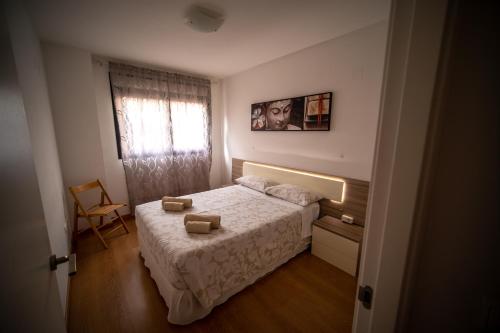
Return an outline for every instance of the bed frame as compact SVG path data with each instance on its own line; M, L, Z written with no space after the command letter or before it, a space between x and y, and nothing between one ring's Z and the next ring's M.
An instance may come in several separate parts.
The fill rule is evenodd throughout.
M251 161L233 158L232 161L232 181L244 175L257 175L281 183L288 183L300 186L322 194L325 198L320 201L320 217L326 215L332 216L340 219L342 214L346 214L354 217L354 224L364 227L369 187L369 182L365 181L342 177L311 172Z

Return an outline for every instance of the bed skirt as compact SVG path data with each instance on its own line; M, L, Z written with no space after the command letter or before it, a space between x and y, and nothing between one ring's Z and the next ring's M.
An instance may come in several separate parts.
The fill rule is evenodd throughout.
M252 277L234 289L227 292L216 300L213 306L206 308L202 307L192 292L188 289L181 290L174 287L164 276L151 251L146 242L141 239L140 233L138 233L139 246L141 255L144 259L144 264L150 271L151 276L156 283L159 291L166 303L169 310L167 319L171 323L181 325L186 325L191 323L208 315L214 307L223 303L232 296L271 272L308 248L311 242L311 237L306 238L298 245L296 250L273 264L255 273Z

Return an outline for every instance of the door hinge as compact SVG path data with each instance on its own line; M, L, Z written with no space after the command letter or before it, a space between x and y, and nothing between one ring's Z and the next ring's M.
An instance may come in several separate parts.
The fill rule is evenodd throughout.
M358 299L363 305L366 309L370 309L373 296L373 289L369 286L359 286L358 295Z

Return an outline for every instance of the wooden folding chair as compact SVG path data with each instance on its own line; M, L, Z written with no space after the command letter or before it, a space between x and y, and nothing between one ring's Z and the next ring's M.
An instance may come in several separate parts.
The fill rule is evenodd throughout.
M73 243L75 246L78 233L78 218L85 218L88 222L91 228L106 249L109 247L103 238L122 227L123 227L128 234L129 230L124 220L117 210L122 207L126 206L126 204L114 204L99 180L80 185L69 187L69 190L75 200L74 205L74 214ZM87 209L82 204L77 195L78 194L98 187L101 189L101 194L100 203L94 205ZM117 220L121 223L104 234L101 234L99 230L104 226L104 217L112 213L113 212L117 215L111 219L111 224ZM99 217L99 225L95 225L92 220L93 217Z

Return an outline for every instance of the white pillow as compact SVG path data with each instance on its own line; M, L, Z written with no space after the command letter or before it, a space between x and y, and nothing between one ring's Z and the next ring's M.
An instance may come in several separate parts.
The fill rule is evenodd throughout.
M235 181L239 184L250 188L261 192L264 192L266 188L277 184L266 179L258 176L248 175L249 176L244 176L236 179Z
M282 184L280 185L272 186L265 189L265 193L273 196L305 207L312 203L319 201L324 197L319 194L310 191L299 186L288 184Z

